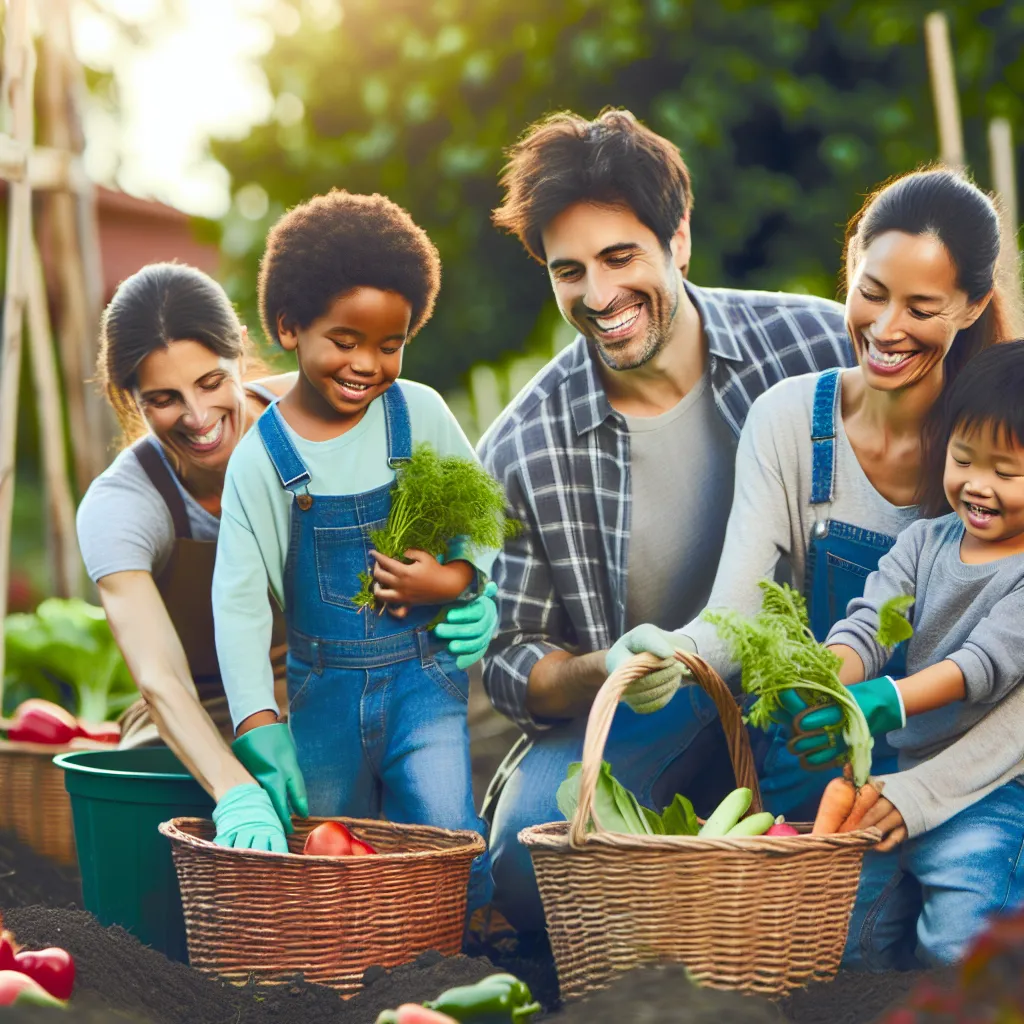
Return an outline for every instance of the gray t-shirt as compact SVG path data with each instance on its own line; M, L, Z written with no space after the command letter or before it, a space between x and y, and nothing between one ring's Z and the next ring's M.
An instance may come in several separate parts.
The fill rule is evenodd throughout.
M175 540L175 533L170 511L131 449L124 449L103 473L93 481L79 505L76 521L79 544L88 575L95 582L108 575L122 571L143 570L158 576L170 556ZM191 496L172 471L173 478L183 497L194 540L217 541L220 520L207 511ZM152 444L166 461L163 447L151 435L146 442Z
M900 751L900 769L912 767L953 743L998 704L1024 679L1024 648L1019 639L1024 615L1024 555L1009 556L986 564L964 564L959 551L966 530L958 516L952 513L939 519L918 521L901 534L892 550L880 560L878 570L867 579L863 597L850 602L847 617L834 625L826 642L849 646L861 657L868 680L880 675L893 652L877 643L878 609L890 598L910 594L916 599L910 614L915 631L907 646L907 676L949 659L961 669L965 680L966 698L909 718L905 727L887 735L890 743Z
M632 491L626 619L627 629L646 621L667 629L696 615L707 603L725 534L726 514L732 499L736 438L717 409L708 374L669 411L654 417L623 416L630 434L630 472Z

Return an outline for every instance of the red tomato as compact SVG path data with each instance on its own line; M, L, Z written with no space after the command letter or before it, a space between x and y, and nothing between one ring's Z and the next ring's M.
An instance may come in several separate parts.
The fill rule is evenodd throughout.
M308 834L304 844L303 853L308 855L337 857L350 855L352 851L353 838L346 826L339 822L333 821L327 821L316 827Z
M403 1004L396 1010L396 1018L399 1024L457 1024L454 1018L442 1013L427 1008L417 1004Z
M0 971L16 970L15 963L15 950L10 933L5 931L0 936Z
M8 1006L16 1004L29 1003L61 1006L64 1004L53 997L37 982L25 974L12 970L0 970L0 1006Z
M59 948L48 948L40 951L23 950L15 955L15 968L41 985L50 995L62 1000L67 1000L72 992L75 976L75 964L69 953Z
M350 852L352 856L360 856L375 855L376 851L368 844L362 841L357 838L353 837L351 841L351 850Z

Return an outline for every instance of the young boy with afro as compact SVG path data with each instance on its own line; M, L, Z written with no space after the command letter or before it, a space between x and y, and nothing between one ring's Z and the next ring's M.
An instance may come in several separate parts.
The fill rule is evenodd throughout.
M447 615L486 646L494 620L464 607L479 594L495 552L482 557L452 540L443 562L422 551L408 551L404 562L373 552L371 531L385 524L396 469L422 441L441 454L475 458L473 449L440 395L426 386L399 379L405 346L430 318L441 281L437 248L404 210L386 198L335 190L290 210L270 231L259 275L259 306L265 332L298 358L297 382L239 443L226 472L213 592L217 651L237 738L232 748L268 794L289 831L288 803L302 814L303 779L312 815L361 817L483 831L472 798L467 721L468 678L453 656L429 631L442 605L457 603ZM271 617L268 588L283 606L288 625L288 725L278 721L267 654ZM218 841L227 844L264 795L252 785L252 807L218 808ZM488 861L478 856L470 882L470 909L488 902L490 882ZM384 613L354 603L364 572L372 572Z

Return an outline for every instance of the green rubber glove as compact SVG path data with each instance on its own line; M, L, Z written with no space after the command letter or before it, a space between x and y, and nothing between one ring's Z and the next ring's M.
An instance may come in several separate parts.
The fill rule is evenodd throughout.
M689 673L674 657L676 649L697 653L693 640L683 634L666 631L650 623L635 626L616 641L606 655L606 671L611 674L636 653L649 653L663 660L663 665L638 679L624 693L622 700L637 713L648 714L665 708Z
M449 609L444 620L433 629L434 634L441 639L449 641L447 648L450 653L456 656L456 667L464 670L482 658L493 636L498 619L497 606L493 599L497 594L497 585L491 580L486 586L481 596L466 604L455 606Z
M277 813L266 791L259 785L248 783L231 787L217 804L212 815L217 830L214 842L219 846L284 853L288 852L286 837Z
M786 690L780 697L780 702L790 718L788 726L792 736L786 746L812 766L828 766L848 749L840 728L843 718L841 708L833 701L809 707L794 690ZM902 698L891 676L884 676L849 686L848 690L864 714L872 736L879 736L906 726L906 716Z
M265 790L285 832L290 833L294 830L291 819L292 812L301 818L309 815L305 783L298 764L296 750L290 730L283 722L254 728L235 739L232 745L232 752Z

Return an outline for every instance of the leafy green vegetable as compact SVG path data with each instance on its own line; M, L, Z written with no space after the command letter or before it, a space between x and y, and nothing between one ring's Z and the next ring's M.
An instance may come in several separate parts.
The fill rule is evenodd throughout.
M5 708L7 691L17 703L32 695L59 703L85 722L100 722L116 716L138 698L138 692L114 639L102 609L81 600L51 598L42 602L33 614L11 614L4 621L5 658Z
M504 541L518 534L520 523L506 516L506 500L502 486L474 460L455 456L440 456L428 443L422 442L414 447L411 460L398 469L392 493L392 505L385 527L371 533L374 549L389 557L402 558L406 550L417 549L438 557L447 553L449 542L458 537L470 552L502 547ZM369 573L360 573L362 588L354 600L358 606L374 606L373 581Z
M603 829L615 832L644 835L696 835L699 827L692 805L685 797L677 794L669 807L660 815L655 811L640 805L635 796L615 779L607 762L603 761L595 789L594 805ZM572 819L578 804L581 763L575 762L569 765L566 778L557 789L556 804L567 821Z
M788 586L764 579L759 584L763 594L761 611L751 618L727 609L705 611L702 618L714 625L742 669L742 685L745 692L756 695L757 699L748 713L748 720L756 727L764 729L774 722L781 708L779 697L784 690L795 689L807 704L835 702L843 714L842 729L849 747L849 755L856 785L863 785L870 775L872 739L865 717L859 706L839 680L840 659L816 641L810 628L804 597Z
M695 811L690 801L680 794L676 794L672 802L661 815L662 826L666 835L697 835L700 827Z
M899 595L888 600L879 608L876 640L880 645L890 648L910 639L914 632L907 613L916 600L913 595Z

